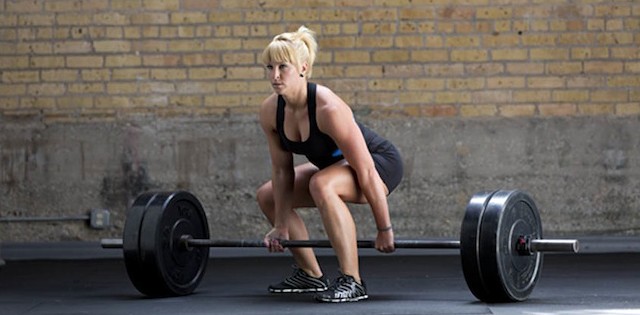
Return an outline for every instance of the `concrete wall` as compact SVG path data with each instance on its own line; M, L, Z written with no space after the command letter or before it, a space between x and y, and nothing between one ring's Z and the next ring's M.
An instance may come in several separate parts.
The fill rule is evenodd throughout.
M111 209L115 226L105 231L91 230L81 223L4 223L0 232L0 239L6 241L63 240L92 240L107 236L120 237L127 207L136 195L144 191L184 189L194 192L205 205L213 237L226 238L259 238L269 229L255 202L255 188L270 177L268 152L254 114L206 119L181 119L142 121L131 123L44 125L40 123L4 124L0 136L0 170L2 216L54 215L77 214L96 207ZM402 152L406 166L404 181L389 199L397 237L457 236L466 203L472 194L481 190L518 188L530 192L538 203L546 233L556 235L636 235L640 219L638 191L640 187L640 138L636 136L640 126L639 118L590 117L586 118L448 119L406 119L372 120L364 116L362 120L396 143ZM353 206L361 237L373 237L374 226L369 209L362 206ZM322 227L314 209L302 210L315 237L322 237Z
M63 216L83 214L90 208L103 207L113 211L115 225L107 231L95 231L78 222L18 224L0 223L0 241L87 240L120 235L127 206L142 190L185 189L195 192L205 203L215 237L260 237L268 229L254 202L254 189L269 176L269 159L255 119L258 103L271 91L258 55L274 35L305 25L316 31L320 48L312 80L330 87L352 106L357 116L401 147L407 167L404 181L390 199L398 237L456 236L468 196L479 190L516 187L531 192L539 203L547 232L557 234L638 234L638 121L640 113L640 6L636 1L569 0L565 1L347 0L291 1L183 0L0 0L0 216ZM374 232L369 209L354 207L363 237ZM321 227L313 210L306 210L314 235L321 235Z

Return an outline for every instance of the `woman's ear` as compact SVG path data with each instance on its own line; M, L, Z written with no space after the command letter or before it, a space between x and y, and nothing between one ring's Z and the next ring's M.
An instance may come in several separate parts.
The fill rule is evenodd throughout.
M300 72L300 76L303 77L305 76L308 69L308 63L306 62L304 62L301 67Z

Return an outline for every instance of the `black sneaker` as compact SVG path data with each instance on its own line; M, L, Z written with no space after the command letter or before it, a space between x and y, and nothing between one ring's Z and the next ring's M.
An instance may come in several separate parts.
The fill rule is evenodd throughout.
M276 284L270 285L268 289L270 293L297 293L320 292L327 290L328 281L324 275L320 278L316 278L309 275L301 269L294 267L294 271L292 275L280 283Z
M368 298L364 281L362 281L362 284L357 283L353 277L348 275L340 275L330 286L327 290L316 295L316 300L323 302L331 302L335 303L346 302L354 302L366 299Z

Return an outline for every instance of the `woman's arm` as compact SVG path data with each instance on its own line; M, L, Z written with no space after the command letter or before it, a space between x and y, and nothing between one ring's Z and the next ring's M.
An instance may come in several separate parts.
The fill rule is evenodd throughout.
M373 159L367 147L365 140L359 127L355 121L350 107L340 98L327 88L318 86L318 96L316 113L318 128L332 138L342 152L346 160L356 173L359 186L371 208L379 232L377 248L382 251L388 252L394 250L392 230L383 230L391 225L391 223L387 200L387 190L375 167Z
M265 100L261 106L259 116L260 123L267 140L271 159L272 171L272 183L275 205L275 218L273 224L275 228L288 237L288 229L287 224L289 215L292 210L292 199L294 179L293 157L291 153L283 150L280 143L276 128L277 96L273 94Z

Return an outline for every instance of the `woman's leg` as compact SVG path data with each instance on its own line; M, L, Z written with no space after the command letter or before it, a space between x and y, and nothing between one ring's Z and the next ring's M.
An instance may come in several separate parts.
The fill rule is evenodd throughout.
M295 177L293 197L293 209L305 207L316 207L309 193L309 179L319 170L309 162L295 167ZM290 248L297 266L308 274L314 277L319 277L323 274L312 248ZM258 189L257 196L259 206L272 225L275 218L275 205L273 195L272 181L268 181ZM305 240L309 239L308 231L303 221L295 210L289 217L288 227L290 240Z
M366 203L366 199L360 189L353 169L345 162L341 162L319 171L312 176L309 185L310 193L321 215L326 232L338 259L342 273L353 277L357 282L361 283L359 268L356 227L352 216L346 202L357 203Z

